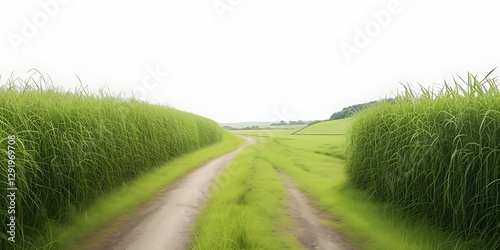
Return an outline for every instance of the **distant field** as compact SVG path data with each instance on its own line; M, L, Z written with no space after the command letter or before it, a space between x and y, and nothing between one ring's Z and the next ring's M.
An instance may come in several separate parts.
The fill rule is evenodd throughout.
M294 134L299 135L344 135L348 127L352 120L352 118L347 118L345 119L337 120L321 122L305 128L294 133Z
M254 137L258 143L245 151L235 159L217 181L226 186L211 194L210 200L194 228L195 237L190 249L298 249L294 231L298 227L286 210L288 202L284 197L286 192L283 180L274 169L278 169L291 177L298 183L298 187L313 200L312 206L336 219L332 221L325 220L325 224L344 235L356 249L421 250L434 249L465 250L471 249L469 243L460 239L457 235L439 230L421 220L409 219L407 215L400 212L395 206L385 205L372 200L366 192L356 189L347 182L345 172L345 136L291 135L289 130L248 130L235 132L235 134ZM329 125L348 124L344 121L324 122ZM335 130L344 133L347 126L342 131L339 125Z
M300 129L305 127L308 125L278 125L280 126L273 125L275 126L270 126L271 129Z

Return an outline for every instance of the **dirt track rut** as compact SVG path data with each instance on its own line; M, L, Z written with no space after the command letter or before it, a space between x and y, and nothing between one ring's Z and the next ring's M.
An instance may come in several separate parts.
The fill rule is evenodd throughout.
M212 184L219 174L239 152L255 141L250 138L243 138L246 140L245 145L238 149L229 153L214 159L202 166L182 177L178 180L168 186L158 195L142 206L136 211L130 215L119 219L117 230L109 236L99 240L84 249L101 250L119 249L122 250L136 250L140 249L155 250L166 249L170 250L175 249L188 249L192 234L191 229L200 211L206 202L211 189Z
M299 241L306 249L313 250L355 250L346 239L334 231L329 227L321 222L325 220L331 220L331 216L323 212L318 211L312 204L311 199L298 189L294 180L276 168L275 168L282 176L287 190L288 210L293 219L295 232L296 236Z

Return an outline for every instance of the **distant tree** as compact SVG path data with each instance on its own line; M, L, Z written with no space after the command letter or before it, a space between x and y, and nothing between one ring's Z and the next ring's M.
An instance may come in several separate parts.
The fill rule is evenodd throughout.
M305 122L301 120L297 121L292 121L286 122L282 120L282 121L278 122L280 123L275 123L271 124L271 126L275 126L290 125L306 125L306 123Z
M302 124L298 121L290 121L290 125L299 125Z
M251 126L247 126L243 128L236 128L233 130L257 130L261 129L259 126L255 125Z
M341 111L336 112L331 115L330 120L344 119L356 113L373 105L379 104L383 101L392 102L395 100L391 98L387 99L386 99L379 101L373 101L365 103L360 104L356 104L348 107L343 108Z
M271 126L275 126L288 125L288 123L283 120L282 119L279 123L275 123L271 124Z

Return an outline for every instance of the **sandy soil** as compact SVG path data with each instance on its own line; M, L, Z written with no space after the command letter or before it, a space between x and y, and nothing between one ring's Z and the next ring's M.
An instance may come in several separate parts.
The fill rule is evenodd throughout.
M87 249L101 250L120 249L134 250L143 249L151 250L164 249L188 249L192 234L191 229L200 211L206 202L213 183L221 171L231 160L234 157L246 147L255 141L250 138L245 138L246 142L244 146L239 149L212 160L206 164L189 173L178 180L171 184L156 197L152 199L132 214L112 223L119 228L110 236L99 240L99 233L84 240L88 242L96 242L83 248Z
M334 250L355 249L342 236L335 232L329 227L321 222L327 220L332 220L331 216L314 208L310 199L297 188L294 180L279 170L276 169L283 177L287 190L288 210L294 221L294 228L296 236L298 239L306 249L329 250Z

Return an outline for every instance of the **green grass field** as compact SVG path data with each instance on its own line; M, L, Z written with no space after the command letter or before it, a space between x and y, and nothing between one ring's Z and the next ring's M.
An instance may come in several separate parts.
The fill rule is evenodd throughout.
M283 199L283 184L273 167L277 167L297 181L300 188L314 200L317 208L330 214L337 220L329 225L350 239L353 245L361 249L470 249L474 244L470 241L463 241L458 234L437 229L427 221L408 217L395 206L373 200L369 194L354 187L348 183L345 173L345 161L337 155L344 155L345 145L345 136L292 135L286 130L256 131L238 131L238 134L254 137L260 142L245 154L240 155L230 168L243 169L234 173L228 188L212 194L209 205L203 212L195 228L196 239L192 246L196 249L304 249L292 238L289 226L290 219L285 210L286 203ZM327 122L332 128L320 123L321 131L333 131L345 133L351 120ZM235 213L227 213L229 207ZM250 239L244 235L253 235ZM255 221L262 222L257 224L251 223ZM313 124L309 129L315 129ZM235 214L242 214L241 218Z
M336 120L328 121L324 121L313 125L308 127L306 127L295 132L293 133L296 135L344 135L352 119L351 118L347 118L345 119Z

